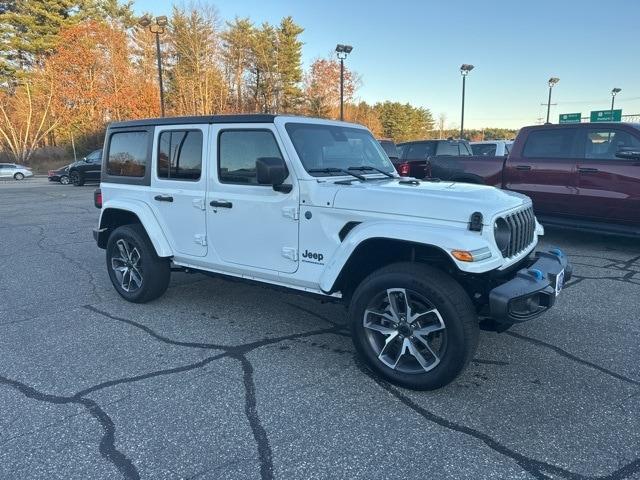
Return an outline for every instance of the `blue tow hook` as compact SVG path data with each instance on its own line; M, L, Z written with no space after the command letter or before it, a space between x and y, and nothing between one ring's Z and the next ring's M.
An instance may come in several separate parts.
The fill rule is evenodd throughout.
M550 251L550 252L560 258L564 257L565 255L563 251L559 248L555 248L551 250Z
M535 280L541 280L545 277L544 276L543 272L537 269L531 269L530 268L529 273L537 279Z

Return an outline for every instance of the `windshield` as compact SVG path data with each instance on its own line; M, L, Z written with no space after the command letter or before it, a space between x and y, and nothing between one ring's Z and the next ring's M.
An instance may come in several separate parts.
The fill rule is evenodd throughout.
M338 172L329 170L364 167L368 167L373 170L377 169L390 173L396 172L393 165L380 145L368 131L363 129L323 124L303 123L286 123L286 129L298 155L305 169L313 176L324 176L333 175Z
M390 158L399 158L398 150L394 142L389 140L380 140L379 143Z

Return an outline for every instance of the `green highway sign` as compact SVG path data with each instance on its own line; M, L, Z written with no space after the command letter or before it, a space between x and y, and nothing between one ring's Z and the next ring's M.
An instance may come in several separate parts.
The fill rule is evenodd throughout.
M560 124L569 123L580 123L581 121L581 113L566 113L564 114L560 114L559 117L559 122Z
M622 117L622 109L617 109L615 110L611 110L591 111L590 116L590 122L620 122Z

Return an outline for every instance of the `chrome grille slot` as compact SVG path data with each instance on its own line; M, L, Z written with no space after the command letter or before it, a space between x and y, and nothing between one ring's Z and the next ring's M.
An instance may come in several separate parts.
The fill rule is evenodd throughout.
M517 212L504 217L511 230L511 236L509 244L504 255L507 259L517 255L530 246L533 241L535 230L535 216L531 207Z

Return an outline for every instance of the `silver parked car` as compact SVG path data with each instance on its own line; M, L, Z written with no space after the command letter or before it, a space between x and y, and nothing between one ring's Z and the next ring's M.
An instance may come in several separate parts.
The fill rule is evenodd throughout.
M22 165L11 163L0 163L0 178L12 178L16 180L22 180L27 177L32 177L33 173L30 168Z

